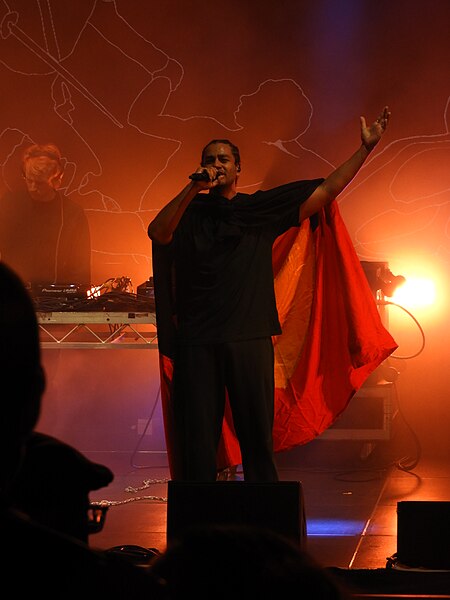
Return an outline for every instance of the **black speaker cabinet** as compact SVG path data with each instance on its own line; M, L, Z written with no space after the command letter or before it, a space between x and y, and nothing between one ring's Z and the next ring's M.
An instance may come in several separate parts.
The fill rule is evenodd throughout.
M273 483L258 483L238 481L220 481L208 483L169 481L167 503L167 544L187 529L199 524L203 525L214 524L246 524L252 526L265 527L285 536L304 547L306 542L306 523L301 483L294 481L284 481Z
M450 501L402 501L397 503L397 559L400 564L410 567L416 567L428 569L450 569Z

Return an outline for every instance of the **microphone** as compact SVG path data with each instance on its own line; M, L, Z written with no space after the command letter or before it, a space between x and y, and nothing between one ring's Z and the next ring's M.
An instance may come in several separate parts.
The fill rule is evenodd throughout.
M205 181L209 182L210 178L208 172L204 170L200 172L196 172L190 175L189 178L190 179L194 181Z

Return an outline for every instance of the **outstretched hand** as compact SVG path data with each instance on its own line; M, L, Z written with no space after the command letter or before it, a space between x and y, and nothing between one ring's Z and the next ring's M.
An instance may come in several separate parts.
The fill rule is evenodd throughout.
M368 127L365 119L362 115L360 118L361 128L361 141L368 151L371 151L381 138L388 125L391 114L388 107L386 106L375 121Z

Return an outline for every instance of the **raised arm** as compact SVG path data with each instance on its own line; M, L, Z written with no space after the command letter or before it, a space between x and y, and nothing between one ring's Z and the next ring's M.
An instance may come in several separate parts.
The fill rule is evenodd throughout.
M213 181L214 177L215 169L200 167L196 172L207 170L210 175L210 181L192 181L185 186L178 195L174 198L159 211L156 216L149 224L147 232L150 239L155 242L164 245L171 243L173 234L179 223L181 218L192 199L202 190L208 189L217 185L217 181Z
M313 193L300 207L299 215L301 221L309 217L334 200L345 188L353 179L360 169L370 153L379 141L387 127L391 114L387 106L386 106L375 121L368 127L363 116L360 117L361 132L361 145L355 153L346 161L333 171Z
M184 212L191 201L198 191L198 186L196 182L189 182L182 191L159 211L156 216L149 224L147 232L150 239L155 242L164 245L170 243L174 232Z

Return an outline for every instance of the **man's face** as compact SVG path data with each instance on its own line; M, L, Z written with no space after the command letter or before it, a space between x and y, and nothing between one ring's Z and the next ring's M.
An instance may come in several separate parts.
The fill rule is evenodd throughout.
M218 143L213 143L206 148L203 159L203 166L211 166L216 167L219 181L219 186L231 185L235 183L239 172L239 165L236 165L235 160L230 147L228 144Z
M35 201L47 202L52 200L55 196L56 190L58 189L60 180L57 174L50 174L53 172L51 160L47 165L41 164L47 159L40 157L34 159L30 159L26 162L24 176L28 192ZM42 167L49 167L43 169Z

